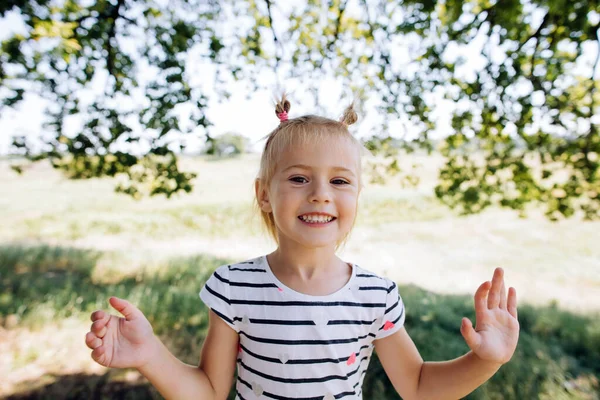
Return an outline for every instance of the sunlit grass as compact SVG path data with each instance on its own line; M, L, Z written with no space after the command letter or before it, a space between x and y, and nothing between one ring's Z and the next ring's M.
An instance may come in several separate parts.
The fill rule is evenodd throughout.
M110 371L94 366L83 343L91 310L106 309L109 295L130 299L144 311L163 340L184 361L196 364L207 324L207 312L197 294L215 266L264 251L266 242L257 239L262 233L252 202L252 184L258 164L257 154L234 159L183 158L182 166L198 173L194 193L167 200L160 197L137 200L113 193L114 181L107 178L72 182L42 163L19 178L0 160L0 187L9 188L0 195L0 371L0 397L7 384L28 399L27 390L36 388L38 397L66 398L65 392L77 393L70 398L161 398L133 371ZM494 209L477 216L461 218L438 202L432 194L438 159L416 157L426 165L420 170L421 182L417 188L405 189L394 178L385 185L367 185L362 194L356 227L346 248L347 259L402 282L413 282L437 292L472 293L480 279L486 279L495 266L505 266L510 284L518 286L519 296L546 304L553 298L554 306L520 308L522 335L515 359L469 399L592 399L599 390L600 330L600 248L597 243L600 224L570 221L554 224L539 218L517 219L513 214ZM457 328L462 316L472 316L472 297L441 295L403 284L402 293L407 306L407 328L426 360L440 360L454 357L467 350ZM377 361L373 361L365 389L365 399L396 399ZM566 305L592 312L581 316L560 309Z
M72 240L100 236L111 236L126 237L134 235L156 239L168 239L191 235L216 238L249 237L260 232L260 219L253 205L252 183L258 160L254 154L244 158L219 161L211 161L204 159L186 160L193 170L199 171L192 195L181 195L169 200L159 197L136 201L126 196L115 194L112 190L113 181L106 179L83 181L67 181L57 172L42 164L37 166L22 177L11 176L5 164L0 167L7 174L0 184L10 185L12 189L3 200L0 216L7 223L0 227L0 240L9 241L34 239L43 241ZM431 193L426 195L416 191L404 191L402 196L396 196L378 186L367 186L361 197L361 203L357 223L361 226L378 226L384 223L412 221L426 221L452 216L452 212L438 202Z
M107 300L112 295L123 297L134 303L148 316L156 332L179 358L189 363L196 363L208 323L207 310L198 297L198 292L215 268L228 261L202 255L164 260L155 264L152 269L139 268L118 276L108 276L107 260L119 261L119 254L106 255L101 252L50 246L1 246L0 251L0 279L5 290L0 299L0 314L3 326L13 330L25 330L23 335L11 337L10 351L4 355L9 364L7 379L32 365L40 365L49 371L30 382L22 381L14 389L26 394L25 388L40 388L38 394L44 393L46 384L55 392L55 398L66 398L67 393L60 392L60 384L70 383L70 390L78 390L83 393L93 387L107 399L115 395L120 382L126 382L127 371L113 371L102 381L92 375L61 376L59 371L68 370L75 360L80 363L88 357L89 351L82 343L90 312L99 308L107 310ZM525 399L536 398L593 399L594 393L600 389L596 377L600 372L600 319L596 315L580 316L552 307L522 306L519 311L521 328L520 342L513 360L486 384L467 399ZM459 332L460 319L464 316L474 319L471 296L438 295L412 286L402 285L400 290L407 307L406 327L425 360L442 360L456 357L468 350ZM364 396L370 399L393 399L397 398L378 361L375 357L367 374ZM145 398L157 395L136 375L130 375L134 381L128 389L129 398ZM54 335L65 340L78 342L68 354L60 353L59 339L54 340ZM59 330L50 334L52 326Z
M438 202L433 193L440 156L411 155L402 160L405 168L414 163L423 164L416 172L421 180L416 188L403 188L397 178L392 178L384 185L367 184L361 194L356 225L344 250L348 260L360 263L379 272L387 271L396 279L436 291L470 292L498 266L507 267L507 275L525 298L543 304L556 299L560 304L574 310L600 309L600 248L597 244L600 222L580 222L576 220L551 223L534 212L530 218L520 219L510 211L491 209L479 215L462 217ZM41 243L128 253L128 261L118 268L129 269L130 264L141 265L155 258L194 254L200 252L218 257L246 258L271 250L274 244L266 238L253 204L253 182L258 166L258 155L250 154L243 157L219 160L203 158L182 158L182 168L198 173L193 192L168 199L161 197L145 198L139 201L114 193L114 181L110 179L68 180L45 164L37 164L22 177L9 170L6 161L0 161L0 187L10 188L0 196L0 243ZM471 280L460 279L452 286L442 277L448 271ZM528 285L532 281L538 282L533 289Z

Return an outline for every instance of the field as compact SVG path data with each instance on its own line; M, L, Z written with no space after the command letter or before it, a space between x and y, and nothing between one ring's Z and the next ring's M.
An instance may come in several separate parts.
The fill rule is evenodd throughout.
M158 198L136 201L113 192L114 180L69 181L45 164L38 164L19 177L8 168L8 160L0 162L0 319L0 398L160 398L135 371L109 371L92 363L84 341L90 311L106 307L109 295L120 295L138 304L151 319L156 332L180 358L196 364L206 325L206 312L196 294L212 270L220 264L264 254L275 247L264 234L252 206L253 180L258 167L258 155L247 155L240 158L219 160L204 158L182 159L183 168L199 172L194 193L169 200ZM600 252L600 223L574 220L551 223L534 210L526 220L507 210L492 209L476 216L460 217L437 202L432 193L439 159L415 156L403 162L423 164L417 171L422 181L417 188L403 189L394 178L384 185L367 185L361 195L359 216L354 232L341 253L341 257L398 281L408 309L407 328L426 360L442 360L467 351L458 331L461 316L472 316L471 294L482 281L489 279L495 266L503 266L508 284L517 288L520 304L525 304L520 315L522 334L516 357L493 379L470 397L480 399L523 398L598 399L600 391ZM375 359L365 386L365 398L395 398Z

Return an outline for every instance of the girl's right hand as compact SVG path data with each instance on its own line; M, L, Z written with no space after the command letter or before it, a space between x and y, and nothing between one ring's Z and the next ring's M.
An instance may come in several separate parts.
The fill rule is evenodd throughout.
M108 302L125 317L124 318L109 314L100 310L96 311L91 314L92 323L90 332L86 334L85 342L88 347L93 350L91 355L94 360L105 367L122 368L140 368L149 360L155 339L151 324L140 310L129 302L112 296Z

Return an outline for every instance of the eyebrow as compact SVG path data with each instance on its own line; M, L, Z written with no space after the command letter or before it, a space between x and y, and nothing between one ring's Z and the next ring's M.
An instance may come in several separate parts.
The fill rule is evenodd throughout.
M312 170L312 167L302 164L297 164L287 167L281 172L285 172L291 169L296 168L308 170ZM348 172L354 175L354 172L350 169L344 167L338 166L337 166L330 168L337 171L341 171Z

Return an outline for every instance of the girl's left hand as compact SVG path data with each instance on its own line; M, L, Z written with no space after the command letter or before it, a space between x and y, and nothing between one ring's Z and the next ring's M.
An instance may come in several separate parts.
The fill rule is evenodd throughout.
M501 268L496 268L491 282L486 280L477 290L474 297L476 316L476 326L474 330L471 321L467 318L462 319L461 332L467 344L479 359L491 362L503 364L509 361L516 349L519 333L519 324L517 318L517 304L516 291L513 287L509 288L507 297L503 277L504 273Z

